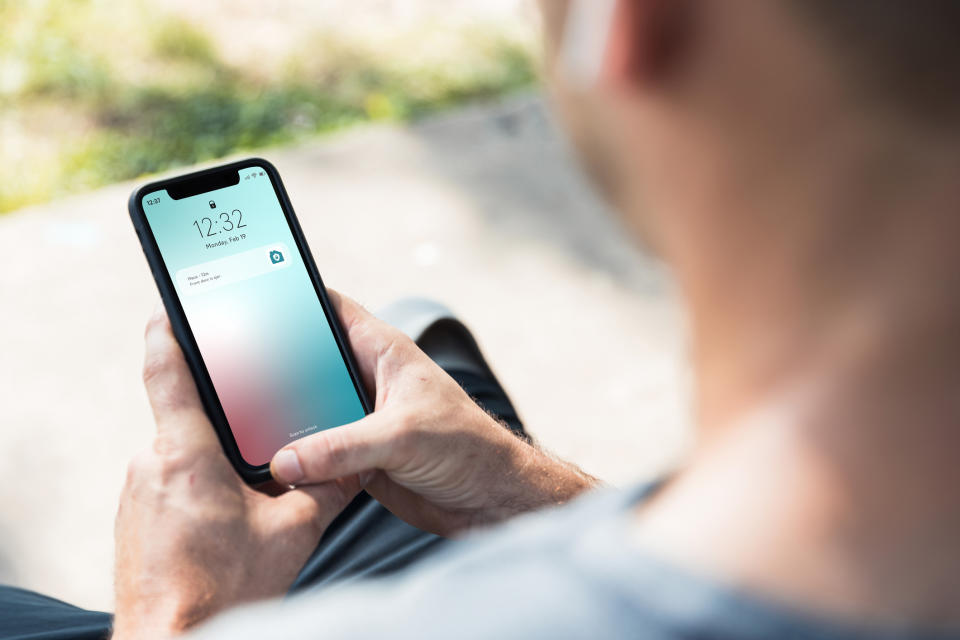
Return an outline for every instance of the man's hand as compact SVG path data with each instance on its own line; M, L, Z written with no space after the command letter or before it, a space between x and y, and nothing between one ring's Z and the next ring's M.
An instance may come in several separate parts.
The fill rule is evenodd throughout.
M559 461L520 439L486 413L406 335L373 317L355 302L332 291L331 296L358 360L363 382L375 398L375 412L360 421L303 438L282 449L272 460L271 471L276 479L286 485L309 486L359 474L365 489L388 509L414 526L445 536L475 526L501 521L518 513L565 502L597 482L570 464Z
M147 327L144 379L157 424L157 434L153 447L131 462L116 521L116 601L115 638L167 637L237 603L283 595L317 544L324 529L359 491L359 480L346 474L335 481L270 496L247 487L227 460L201 404L196 387L162 309Z

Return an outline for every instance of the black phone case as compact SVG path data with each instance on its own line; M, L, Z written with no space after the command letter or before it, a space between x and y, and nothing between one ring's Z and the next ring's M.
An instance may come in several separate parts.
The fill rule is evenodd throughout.
M308 271L357 393L367 414L372 412L373 406L362 383L354 355L330 300L278 172L272 164L262 158L252 158L147 184L134 191L128 202L129 214L171 322L173 332L181 347L196 384L205 409L216 431L226 455L242 478L249 484L257 484L270 480L269 465L254 467L243 460L178 297L142 208L142 199L146 194L178 184L228 171L239 170L254 166L264 169L271 181L293 234L295 242Z

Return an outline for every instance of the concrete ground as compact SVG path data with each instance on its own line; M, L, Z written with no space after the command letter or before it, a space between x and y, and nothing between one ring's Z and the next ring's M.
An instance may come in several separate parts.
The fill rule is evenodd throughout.
M472 327L533 434L550 449L612 483L623 483L661 471L678 457L688 441L682 318L663 270L632 247L619 226L584 185L537 96L520 96L496 105L466 109L408 127L369 127L295 147L260 151L280 168L326 283L375 308L405 294L426 295L445 301ZM125 211L131 182L0 217L0 580L47 592L86 607L111 607L112 524L127 459L150 442L153 427L140 381L142 329L158 295Z

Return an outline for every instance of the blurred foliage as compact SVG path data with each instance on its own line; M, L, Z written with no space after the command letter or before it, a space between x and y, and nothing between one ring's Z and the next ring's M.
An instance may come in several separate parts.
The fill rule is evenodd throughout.
M170 14L157 15L138 2L106 3L87 0L0 2L0 132L0 155L6 176L0 183L0 213L67 193L261 147L285 143L359 123L380 120L406 120L468 101L491 98L531 84L536 74L531 43L494 25L475 25L451 30L439 24L371 43L331 32L316 34L275 68L227 64L201 27Z

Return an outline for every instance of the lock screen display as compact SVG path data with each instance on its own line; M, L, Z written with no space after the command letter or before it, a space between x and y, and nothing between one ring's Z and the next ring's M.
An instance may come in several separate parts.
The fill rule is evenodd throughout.
M359 420L366 415L268 174L262 167L240 168L238 184L174 201L164 189L145 195L141 204L243 459L252 466L266 465L277 451L291 441L315 432Z

